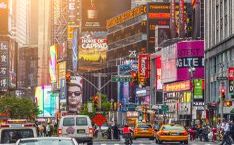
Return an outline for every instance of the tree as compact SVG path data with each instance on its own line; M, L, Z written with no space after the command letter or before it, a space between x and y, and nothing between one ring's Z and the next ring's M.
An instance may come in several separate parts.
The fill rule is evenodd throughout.
M40 113L40 111L36 105L32 100L25 98L20 98L12 96L4 96L0 98L0 113L7 113L9 118L20 119L32 119Z

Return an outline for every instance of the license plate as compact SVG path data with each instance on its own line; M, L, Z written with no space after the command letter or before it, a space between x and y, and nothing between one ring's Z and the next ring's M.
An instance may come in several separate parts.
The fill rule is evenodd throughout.
M179 134L177 133L171 133L171 135L175 135L175 136Z
M85 130L77 130L77 133L85 133Z

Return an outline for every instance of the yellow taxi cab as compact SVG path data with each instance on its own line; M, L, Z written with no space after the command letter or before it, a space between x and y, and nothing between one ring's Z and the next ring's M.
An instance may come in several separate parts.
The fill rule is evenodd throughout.
M179 142L184 144L188 144L188 133L183 126L179 125L169 124L164 124L166 125L162 125L158 132L156 134L156 143L161 144L163 142Z
M135 128L134 127L133 136L134 139L139 138L149 138L153 140L154 140L154 130L150 124L137 124Z

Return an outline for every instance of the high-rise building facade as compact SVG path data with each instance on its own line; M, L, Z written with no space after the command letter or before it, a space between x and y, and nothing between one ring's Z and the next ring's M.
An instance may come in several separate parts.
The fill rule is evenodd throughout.
M206 73L205 71L206 76L205 81L206 79L205 92L206 100L208 104L207 108L211 111L210 114L214 114L219 115L222 111L225 117L229 117L231 111L234 107L222 107L220 101L221 97L221 89L225 89L225 97L224 101L229 100L234 100L233 92L230 88L233 82L233 80L228 79L220 80L220 76L225 78L229 76L228 70L234 67L234 0L205 0L205 67ZM214 116L210 116L211 118Z

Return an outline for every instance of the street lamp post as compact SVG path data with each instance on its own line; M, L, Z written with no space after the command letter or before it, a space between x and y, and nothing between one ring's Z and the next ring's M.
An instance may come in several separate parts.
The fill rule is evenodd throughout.
M192 124L192 122L193 118L192 120L193 116L192 118L193 104L193 100L194 94L193 93L194 89L193 80L193 74L195 71L196 70L195 67L190 66L188 72L189 70L190 75L190 79L192 84L191 92L191 96L190 109L190 116L191 118L190 119Z

